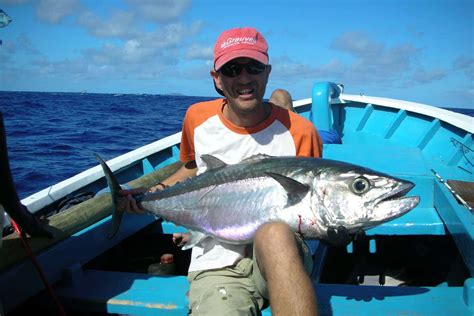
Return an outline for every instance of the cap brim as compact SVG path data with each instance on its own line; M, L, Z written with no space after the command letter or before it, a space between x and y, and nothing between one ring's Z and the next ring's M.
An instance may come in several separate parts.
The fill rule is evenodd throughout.
M268 64L268 57L266 54L253 50L249 50L241 49L243 50L238 50L230 52L222 56L216 60L214 66L215 70L219 70L224 64L234 59L244 57L250 58L258 61L266 65Z

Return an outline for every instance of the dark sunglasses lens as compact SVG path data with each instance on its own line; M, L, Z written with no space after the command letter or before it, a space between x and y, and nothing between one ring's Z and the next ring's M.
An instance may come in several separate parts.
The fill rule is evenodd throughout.
M220 70L222 74L228 77L234 77L238 76L241 72L244 66L236 63L229 63L222 66Z
M266 67L265 65L261 63L256 62L254 63L250 63L245 66L246 70L249 74L253 74L253 75L262 73L265 69Z
M228 63L221 67L220 72L224 75L228 77L234 77L239 76L242 71L244 67L248 73L254 75L262 73L265 69L266 67L267 66L263 64L258 62L250 62L252 63L244 64L232 63Z

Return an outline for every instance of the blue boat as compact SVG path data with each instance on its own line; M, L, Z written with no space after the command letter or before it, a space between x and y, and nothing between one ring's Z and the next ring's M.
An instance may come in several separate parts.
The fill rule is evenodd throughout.
M326 315L474 315L474 144L473 140L474 118L431 106L393 99L344 94L341 85L324 82L314 84L311 98L294 101L295 111L313 122L325 139L324 157L365 166L416 183L411 194L421 196L421 202L414 210L397 219L368 230L366 236L344 247L331 247L317 241L310 243L315 263L311 276L317 293L320 313ZM66 310L75 313L154 315L186 315L188 283L185 276L187 252L174 252L179 275L156 275L147 273L146 267L163 253L172 251L169 234L186 230L148 215L125 214L121 228L115 238L107 239L111 224L111 204L109 194L100 194L107 186L99 165L21 200L32 213L49 214L69 201L72 207L49 217L49 224L56 229L56 239L29 238L29 242L44 273ZM3 237L3 245L0 254L0 314L14 314L51 309L51 302L33 265L23 252L17 234ZM182 134L178 133L107 161L120 182L130 187L151 185L160 181L179 167L179 141ZM72 215L77 217L73 225L65 220ZM271 308L266 308L262 314L271 315Z

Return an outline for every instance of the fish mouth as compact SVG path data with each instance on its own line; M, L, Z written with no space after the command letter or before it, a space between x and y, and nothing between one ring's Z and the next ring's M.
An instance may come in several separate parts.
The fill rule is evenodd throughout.
M392 219L400 216L408 212L418 205L420 200L419 196L405 196L415 185L414 183L405 180L401 180L401 184L397 188L386 194L380 197L375 207L378 213L383 213L386 219Z
M378 199L378 203L384 202L392 200L398 200L404 198L406 193L408 193L415 185L415 184L409 181L403 181L402 183L393 190L383 195Z

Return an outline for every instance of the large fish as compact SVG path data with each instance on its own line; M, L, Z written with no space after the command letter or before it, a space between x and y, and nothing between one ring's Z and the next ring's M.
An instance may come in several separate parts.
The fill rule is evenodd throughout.
M251 243L259 225L273 221L282 221L288 224L294 232L299 233L304 239L331 239L329 232L343 228L350 234L378 225L407 213L419 203L419 196L403 197L406 193L414 187L413 183L362 167L338 161L324 159L295 157L274 157L263 155L256 155L237 164L228 165L213 156L203 154L202 158L207 165L207 171L199 175L160 191L145 194L135 197L147 211L166 220L185 227L193 232L187 245L188 249L207 235L227 243ZM116 191L121 188L103 159L98 158L103 168L114 198L114 203L120 204L120 197ZM111 238L118 229L122 212L116 211L113 216L113 227Z

